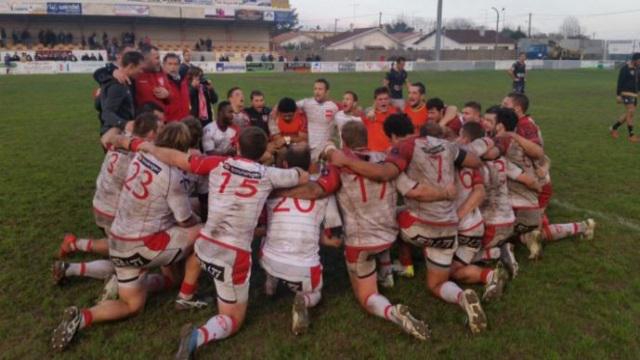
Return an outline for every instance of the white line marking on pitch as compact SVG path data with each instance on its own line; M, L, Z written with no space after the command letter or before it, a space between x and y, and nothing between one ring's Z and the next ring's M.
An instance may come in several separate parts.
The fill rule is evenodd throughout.
M591 216L602 219L608 222L615 223L622 225L628 228L636 231L640 231L640 224L630 219L624 217L603 212L599 211L582 208L567 202L560 201L555 199L552 199L550 204L573 211L583 212Z

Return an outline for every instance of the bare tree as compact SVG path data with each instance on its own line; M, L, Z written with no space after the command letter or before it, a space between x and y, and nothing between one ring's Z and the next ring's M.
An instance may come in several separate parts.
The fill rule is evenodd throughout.
M452 18L454 19L447 20L445 23L445 27L448 29L463 30L474 29L478 26L472 21L468 19L464 18Z
M425 33L431 32L431 31L435 30L436 26L436 22L433 20L429 20L423 17L413 17L411 23L410 21L410 25L416 29L418 31L422 31Z
M566 38L579 37L586 32L586 28L582 27L578 19L573 16L565 18L559 30L560 33Z

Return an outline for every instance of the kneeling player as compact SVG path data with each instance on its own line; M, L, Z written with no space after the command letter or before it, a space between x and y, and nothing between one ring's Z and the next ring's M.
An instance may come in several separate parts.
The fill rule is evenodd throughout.
M336 192L338 201L343 214L345 237L345 257L353 290L361 306L370 313L390 321L400 326L403 330L419 339L424 340L430 335L427 325L411 315L407 306L400 304L392 305L389 300L378 292L376 269L376 256L390 248L398 233L398 225L395 218L397 198L396 181L377 182L358 175L346 168L341 169L331 166L325 174L315 183L285 192L292 196L315 199ZM342 126L342 135L345 157L371 163L376 163L384 160L384 154L368 151L366 127L361 122L351 121ZM403 176L398 189L408 197L425 197L431 200L437 200L449 196L444 189L432 188L420 185Z
M267 295L274 295L279 280L283 282L296 294L292 311L292 332L297 335L305 333L309 325L308 309L317 305L321 301L323 280L319 252L320 230L324 220L324 227L328 229L341 226L341 223L327 224L329 212L338 213L334 202L329 203L329 198L317 200L305 200L292 197L280 196L270 197L267 203L267 230L265 239L260 252L260 264L267 273L266 288ZM306 144L294 144L289 147L280 163L280 167L287 168L295 167L308 170L311 162L310 150ZM340 217L333 217L339 221Z
M119 293L119 300L107 300L89 309L79 309L74 306L66 309L61 324L54 330L51 344L54 351L63 351L79 331L94 323L122 319L138 314L144 308L147 293L169 287L174 280L171 266L191 253L194 241L200 229L199 220L192 213L188 197L181 182L183 175L181 171L160 161L152 155L138 154L130 164L113 223L109 235L109 253L117 274ZM156 140L156 146L176 149L186 154L190 143L189 131L185 125L180 123L173 123L163 129ZM163 274L148 274L147 270L162 266Z
M96 184L96 190L93 200L93 206L96 224L107 235L114 218L119 196L126 176L128 167L134 155L127 150L119 149L109 144ZM65 278L72 276L82 276L100 279L107 279L115 272L110 260L97 260L89 262L69 263L59 260L54 263L52 270L54 282L59 285ZM59 256L60 260L77 251L94 253L107 256L109 252L107 239L93 239L79 238L73 234L66 234L60 246ZM158 129L159 119L153 113L147 112L140 115L135 119L133 127L133 136L151 141L155 139Z

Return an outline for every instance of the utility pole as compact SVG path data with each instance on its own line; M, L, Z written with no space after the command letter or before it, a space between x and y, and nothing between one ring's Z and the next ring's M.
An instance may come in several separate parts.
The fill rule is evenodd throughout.
M436 33L435 46L435 59L436 61L440 61L441 57L442 25L442 12L443 2L442 0L438 0L437 15Z
M336 18L335 17L334 24L334 33L337 33L337 29L338 21L340 19Z
M382 28L382 12L379 12L379 28Z
M494 52L494 60L497 60L497 49L498 41L499 27L500 17L500 13L498 9L494 7L492 7L492 11L493 9L496 13L497 18L496 21L496 31L495 35Z
M528 38L531 38L532 20L532 13L529 13L528 30Z

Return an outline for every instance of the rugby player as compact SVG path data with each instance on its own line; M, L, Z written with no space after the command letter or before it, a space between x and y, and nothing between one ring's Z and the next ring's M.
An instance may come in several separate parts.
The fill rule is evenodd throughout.
M341 105L341 110L336 113L335 118L336 125L338 133L338 137L339 143L341 140L341 130L344 125L345 124L350 121L363 121L364 114L361 108L359 107L358 102L359 99L357 94L352 91L346 91L343 95L343 100Z
M454 120L459 116L457 107L453 105L445 105L443 101L439 98L429 98L426 103L428 114L428 122L432 122L440 125L441 127L446 128L450 122Z
M424 84L420 82L409 84L407 103L403 110L411 120L415 129L415 133L418 134L420 130L426 123L429 119L425 98L426 90Z
M385 87L380 87L374 90L374 106L368 109L364 123L367 129L368 135L368 150L376 152L385 152L390 146L390 142L384 132L384 123L387 117L398 112L397 108L390 103L389 89Z
M633 123L633 119L637 107L638 97L638 93L640 90L640 53L634 53L631 58L630 62L622 66L619 72L617 84L616 98L617 102L625 107L625 113L621 115L619 119L609 128L611 135L614 139L619 137L618 128L622 125L626 123L628 132L629 140L633 142L639 142L640 138L634 134Z
M221 155L219 156L234 155L236 152L237 138L239 134L239 130L238 126L234 124L234 114L232 104L228 101L223 101L218 104L216 120L205 126L203 130L202 145L203 151L208 155Z
M316 172L317 168L317 163L325 145L330 141L335 132L335 115L338 111L338 105L329 99L330 84L326 79L320 78L315 81L313 87L313 97L300 100L297 103L297 107L303 111L306 116L308 129L309 138L308 142L311 150L312 168L312 172Z
M520 51L517 61L513 63L511 67L507 71L507 72L513 81L512 86L512 92L523 94L525 93L525 85L527 72L526 67L526 53Z
M419 339L424 340L429 336L429 329L423 322L416 319L410 314L408 307L401 304L391 305L388 299L378 292L376 269L376 257L390 248L398 235L398 224L396 220L397 192L399 191L406 197L420 198L427 202L450 198L451 194L445 189L419 184L402 174L398 181L375 181L358 175L349 169L330 166L327 172L316 182L311 182L307 185L283 192L284 195L312 199L321 198L335 192L342 212L345 226L345 258L349 275L354 293L359 303L367 312L397 324L405 331ZM367 146L367 134L366 129L361 122L351 121L344 125L342 133L344 157L373 164L383 161L385 157L383 153L368 151ZM332 157L337 151L333 149L327 149L328 156ZM413 133L410 120L405 117L410 127L409 133ZM405 115L391 115L397 119ZM395 123L392 118L390 122Z
M108 300L88 309L80 309L74 306L65 309L62 321L54 331L51 341L53 351L64 351L80 330L85 329L95 322L103 322L126 318L140 313L144 307L148 292L161 290L170 287L175 280L173 265L191 253L194 241L201 227L198 218L193 215L187 195L181 182L183 178L181 170L161 162L151 154L137 154L130 164L120 197L114 220L109 232L109 254L117 275L119 300ZM163 128L155 141L157 148L171 148L185 155L190 143L189 131L185 124L173 123ZM151 274L146 271L156 267L162 267L162 274Z
M227 99L230 103L232 107L233 111L233 124L240 130L250 126L251 120L248 114L244 110L244 95L242 90L238 87L233 87L227 91Z
M207 221L195 243L195 254L187 260L185 277L180 291L183 295L189 296L195 292L198 269L194 277L192 269L199 266L213 278L216 289L218 310L219 314L208 320L202 327L195 328L190 324L183 326L177 358L187 358L199 347L209 342L221 340L237 332L244 322L248 301L251 266L251 244L259 216L270 192L276 188L290 187L308 182L308 173L300 169L280 169L264 166L257 162L266 151L267 137L264 131L255 127L248 127L240 131L238 156L233 158L214 156L194 156L149 144L140 145L140 150L147 151L167 163L192 173L209 176L209 208Z
M292 331L296 336L305 333L309 326L309 315L307 309L316 306L322 298L323 270L319 255L321 230L322 223L326 229L343 226L339 217L329 215L338 212L335 202L330 202L329 198L309 200L283 196L271 196L267 202L267 231L260 252L260 264L267 274L264 291L270 296L274 294L280 281L296 294L292 309ZM307 171L310 165L310 151L306 143L297 143L288 147L279 164L282 168L296 167ZM337 220L337 223L326 223L329 219Z
M450 280L452 259L457 245L457 231L458 219L453 201L447 200L428 202L406 198L407 209L398 215L401 239L423 248L427 264L427 286L434 295L448 302L457 304L466 312L470 329L474 334L486 329L487 321L478 296L472 289L463 290ZM478 168L482 164L478 157L445 140L426 136L406 138L392 147L384 163L377 164L351 158L337 151L332 152L331 160L335 165L348 168L356 174L375 181L388 181L396 178L403 172L415 181L433 186L445 187L454 184L455 168L460 167Z
M404 109L405 105L405 102L403 98L403 88L409 84L408 79L408 75L405 69L406 61L405 57L398 57L395 62L395 66L392 67L389 72L386 73L383 81L383 85L388 88L391 99L391 104L398 109Z
M308 137L307 119L304 113L299 109L295 101L291 98L285 97L280 100L275 110L270 117L269 122L269 131L271 134L271 143L274 150L279 150L291 144L304 142L308 142L309 136Z
M96 183L96 190L93 200L93 210L96 224L107 236L116 213L120 193L127 174L127 170L134 154L126 150L120 149L108 143L108 150L103 161ZM109 250L107 238L96 239L80 238L70 233L65 235L60 247L58 256L60 260L54 262L52 269L54 283L59 284L66 278L72 276L82 276L100 279L107 279L114 273L113 266L110 260L97 260L88 262L70 263L61 260L76 251L93 253L108 256ZM154 140L161 123L153 113L146 112L136 117L133 127L133 136L150 141Z
M478 102L470 101L465 103L462 110L462 113L455 118L451 121L447 123L447 126L445 134L445 138L453 139L461 136L461 130L463 125L468 122L475 122L479 123L481 120L481 106Z

